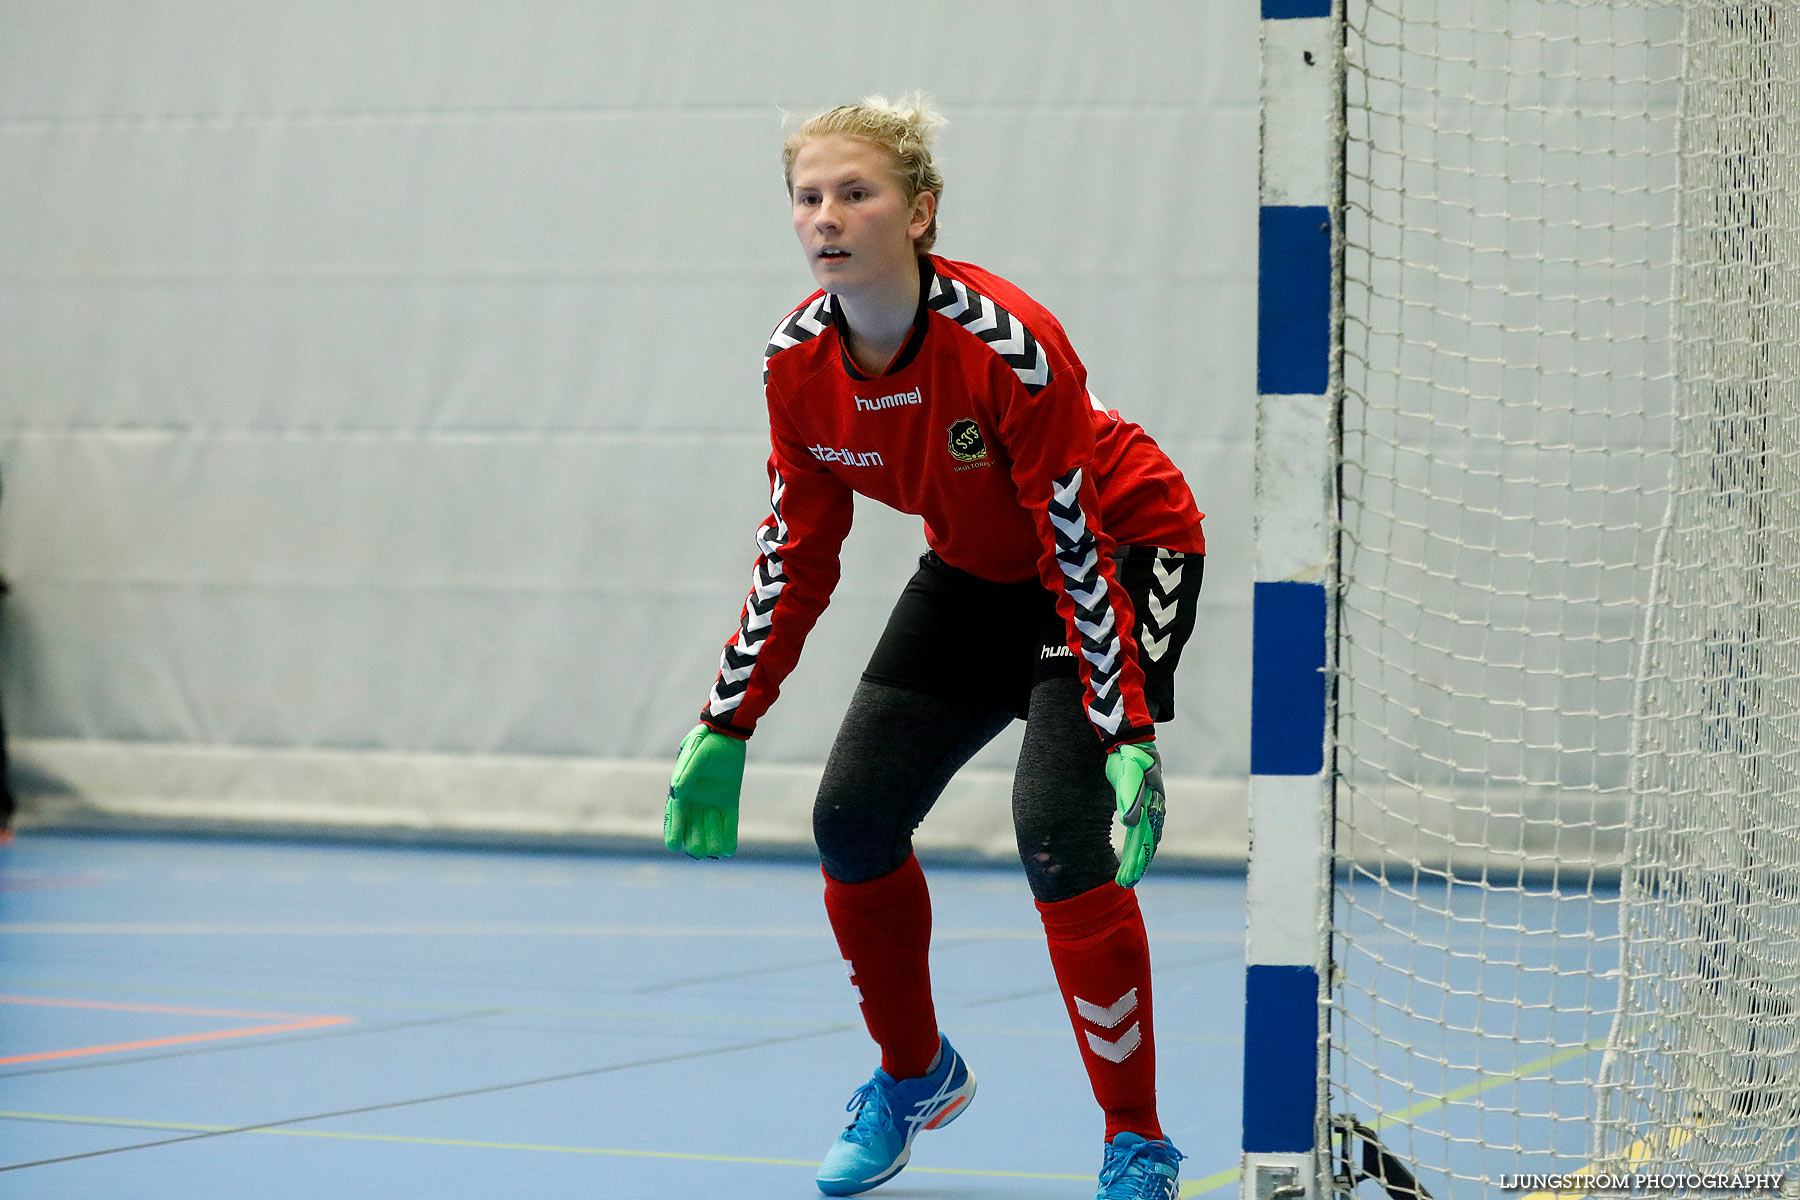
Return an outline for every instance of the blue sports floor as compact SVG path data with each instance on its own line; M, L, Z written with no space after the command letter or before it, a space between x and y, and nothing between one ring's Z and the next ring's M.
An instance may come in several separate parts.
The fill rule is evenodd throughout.
M736 1200L817 1196L812 1170L846 1118L842 1105L877 1062L824 917L817 866L792 862L695 863L672 855L640 858L30 833L0 851L0 1195L13 1200L569 1197L729 1197ZM1102 1129L1051 974L1040 925L1018 870L931 869L936 929L933 968L941 1024L976 1070L981 1091L965 1117L917 1142L911 1166L874 1196L1014 1199L1092 1196ZM1182 1197L1235 1195L1242 1037L1243 879L1153 872L1139 889L1155 955L1162 1119L1185 1153Z

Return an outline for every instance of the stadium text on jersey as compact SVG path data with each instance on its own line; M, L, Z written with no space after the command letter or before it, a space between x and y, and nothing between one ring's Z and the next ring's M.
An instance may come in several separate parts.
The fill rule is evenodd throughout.
M884 464L879 452L871 451L862 453L846 448L832 448L819 445L808 447L809 452L821 462L831 463L835 462L850 466L879 466Z

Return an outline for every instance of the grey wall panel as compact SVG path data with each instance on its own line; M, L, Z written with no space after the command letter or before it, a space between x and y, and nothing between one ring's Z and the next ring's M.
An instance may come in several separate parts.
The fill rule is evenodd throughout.
M1063 318L1102 398L1151 430L1194 481L1212 544L1201 629L1183 664L1181 717L1166 733L1179 774L1240 777L1245 769L1255 261L1256 14L1228 5L1026 3L847 6L824 31L777 4L400 3L0 3L0 565L14 582L0 657L14 731L29 738L306 749L664 759L694 719L742 600L766 497L760 355L772 325L813 286L793 244L779 173L780 113L925 86L947 110L943 254L982 263L1023 285ZM845 555L844 584L752 750L764 763L816 763L921 541L917 521L862 504ZM977 760L1006 766L1016 733Z
M759 372L763 348L777 319L806 292L738 279L630 280L622 302L617 280L510 279L484 281L350 280L311 284L265 280L0 285L0 318L12 343L0 361L7 427L299 431L575 432L600 431L726 432L761 436L766 429Z
M346 0L299 5L270 0L167 0L152 7L125 0L9 0L0 10L8 35L0 44L0 114L16 118L158 116L209 119L329 113L474 111L595 106L686 109L778 101L814 105L878 87L929 86L957 104L1132 105L1254 102L1255 9L1175 0L1140 0L1107 8L1076 0L924 0L905 6L847 4L822 15L768 0L728 3L718 0L525 0L500 8L484 0Z
M40 578L91 585L103 581L224 585L417 588L476 587L518 591L607 590L644 593L695 579L695 559L742 553L746 586L754 520L767 513L766 447L750 438L628 436L213 435L149 433L37 435L19 439L7 487L22 503L13 524L34 531L8 558L22 582ZM30 502L52 492L60 502L29 513ZM664 536L676 528L686 533L680 547Z

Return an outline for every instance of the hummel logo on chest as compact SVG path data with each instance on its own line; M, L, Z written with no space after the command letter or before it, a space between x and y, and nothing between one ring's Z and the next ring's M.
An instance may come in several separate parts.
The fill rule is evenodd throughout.
M917 405L922 403L922 387L908 391L894 393L874 398L854 397L856 410L861 411L877 411L896 407Z

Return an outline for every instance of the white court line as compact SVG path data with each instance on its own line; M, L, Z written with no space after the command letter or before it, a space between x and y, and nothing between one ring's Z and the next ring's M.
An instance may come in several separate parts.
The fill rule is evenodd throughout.
M712 938L831 938L829 925L786 927L738 927L726 925L554 924L402 924L158 922L1 922L0 935L99 936L257 936L575 937ZM1045 936L1041 927L944 929L933 931L934 940L1040 940ZM1242 942L1242 933L1158 933L1150 939L1155 943L1221 944Z

